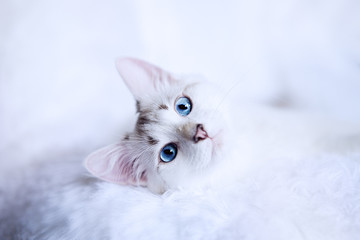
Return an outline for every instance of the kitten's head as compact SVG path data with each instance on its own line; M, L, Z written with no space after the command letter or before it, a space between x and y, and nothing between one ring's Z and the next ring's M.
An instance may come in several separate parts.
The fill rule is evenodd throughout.
M126 58L118 60L116 64L118 71L135 98L138 116L135 128L132 132L127 133L122 140L115 144L102 148L88 156L85 162L85 166L91 173L100 178L115 183L146 186L153 192L161 193L168 189L184 186L188 184L216 163L220 161L224 143L225 125L224 116L219 106L221 99L216 88L207 82L186 78L179 78L151 64L135 59Z

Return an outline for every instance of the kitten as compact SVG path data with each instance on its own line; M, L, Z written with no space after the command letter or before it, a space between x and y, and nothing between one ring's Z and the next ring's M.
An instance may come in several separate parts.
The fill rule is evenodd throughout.
M153 193L163 193L166 189L189 185L193 181L193 177L203 174L205 169L210 169L221 157L223 151L227 125L223 108L218 105L222 102L218 89L201 80L181 77L176 76L165 71L156 66L140 60L129 58L123 58L116 62L117 69L136 101L138 118L134 130L126 134L119 142L98 150L86 158L85 165L90 173L104 180L120 184L128 184L148 187Z

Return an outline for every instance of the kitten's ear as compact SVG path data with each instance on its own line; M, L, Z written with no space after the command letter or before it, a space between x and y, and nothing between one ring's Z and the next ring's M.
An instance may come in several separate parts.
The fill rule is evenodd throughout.
M86 158L84 163L87 170L95 176L101 179L111 182L127 185L127 184L136 185L147 186L147 178L145 169L141 166L139 166L137 159L131 158L129 152L123 144L120 143L107 146L98 150L91 154Z
M173 77L167 72L156 66L141 60L130 58L121 58L116 61L116 66L118 71L120 75L123 79L127 86L137 100L142 96L156 92L163 85L169 84L175 81Z

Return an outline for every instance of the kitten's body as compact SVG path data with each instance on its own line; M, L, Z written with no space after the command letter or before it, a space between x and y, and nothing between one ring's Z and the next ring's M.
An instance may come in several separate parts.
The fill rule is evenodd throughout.
M233 133L225 153L221 150L215 164L211 162L190 163L195 171L190 173L188 167L175 164L180 170L170 168L147 176L145 184L141 184L141 175L133 182L127 182L125 186L107 182L91 177L82 166L82 160L91 149L83 149L77 154L62 155L52 160L45 158L36 165L11 172L3 177L13 181L2 182L3 196L0 205L0 239L278 239L352 239L360 234L360 213L358 208L360 175L360 157L358 128L351 126L344 127L340 122L324 122L306 113L269 107L244 107L235 102L230 107L234 124L227 130ZM153 101L158 108L155 112L161 115L151 119L166 119L173 122L178 116L173 111L171 102L181 89L169 88L169 96L153 96L140 100L139 115L151 111ZM132 132L119 141L141 141L159 151L169 134L161 137L161 133L143 134L137 130L139 119ZM211 124L219 124L215 116L207 116L203 111L196 116L211 135ZM153 194L147 188L133 185L146 185L156 192L167 190L163 195ZM146 133L157 131L155 124L146 126ZM204 97L207 104L206 96L195 95L194 104ZM173 162L184 160L189 157L179 155ZM351 143L342 140L352 135ZM209 100L223 101L210 96ZM169 109L160 109L162 103Z

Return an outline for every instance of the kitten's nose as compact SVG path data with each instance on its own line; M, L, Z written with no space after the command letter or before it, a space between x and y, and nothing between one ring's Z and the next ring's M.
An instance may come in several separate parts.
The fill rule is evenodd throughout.
M204 128L202 124L197 124L196 128L196 132L193 138L194 142L196 143L202 140L204 140L208 137L207 133Z

